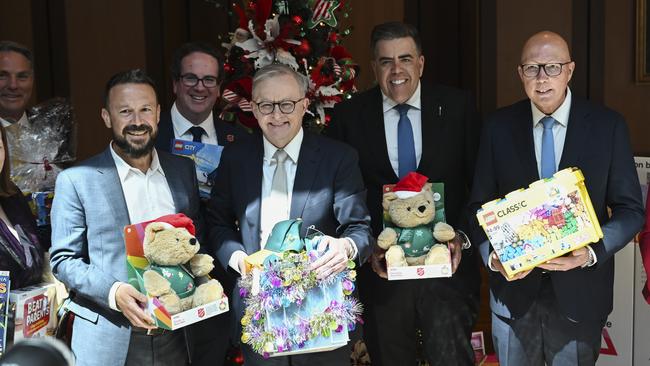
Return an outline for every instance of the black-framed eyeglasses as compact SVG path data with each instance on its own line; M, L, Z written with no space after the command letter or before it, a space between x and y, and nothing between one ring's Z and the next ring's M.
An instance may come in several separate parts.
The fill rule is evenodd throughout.
M562 71L562 66L569 64L574 61L567 61L569 62L559 63L535 64L526 64L518 65L521 67L523 75L527 77L537 77L539 74L541 69L543 69L547 76L552 77L560 75Z
M180 81L181 79L182 84L188 87L192 87L196 86L200 81L205 88L214 88L218 86L218 79L213 76L206 76L202 78L198 78L195 74L188 73L190 74L184 74L180 76Z
M272 114L275 109L276 104L277 105L281 113L285 114L289 114L293 112L297 103L306 98L304 97L294 101L290 100L285 100L277 102L267 102L269 101L257 102L253 101L253 104L255 104L260 112L265 115Z

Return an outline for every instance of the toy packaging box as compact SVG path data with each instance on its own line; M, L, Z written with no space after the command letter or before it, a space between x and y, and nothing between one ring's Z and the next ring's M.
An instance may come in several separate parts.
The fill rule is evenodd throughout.
M388 280L403 280L446 277L451 277L452 273L451 262L443 264L429 265L393 266L387 268ZM444 183L432 183L432 190L434 193L434 197L436 213L432 226L438 222L445 222L444 193ZM384 209L383 218L384 228L389 227L395 227L390 218L388 212ZM383 193L392 192L395 184L383 185Z
M9 344L23 338L28 338L50 336L54 336L57 324L56 307L56 285L52 283L43 283L36 285L27 287L20 289L12 290L9 295L10 311L13 316L13 330L10 324L7 342Z
M43 192L24 192L24 194L34 217L36 218L36 222L38 226L50 225L50 214L54 193L53 191L45 191Z
M199 192L201 197L205 199L209 198L212 186L216 177L216 170L219 164L223 146L189 141L178 139L173 139L171 148L172 154L183 156L190 158L195 162L197 178L199 183Z
M170 330L175 330L220 314L228 311L229 307L228 298L224 295L222 298L216 301L181 312L177 314L170 314L156 297L148 296L147 308L159 328ZM144 287L143 274L147 269L149 265L148 260L144 257L143 246L144 234L147 223L139 223L124 227L124 233L127 258L127 271L130 284L141 292L146 294Z
M4 353L7 345L8 321L9 296L10 286L10 276L8 271L0 271L0 356Z
M271 238L263 250L246 258L251 270L241 278L239 285L240 293L246 305L246 310L241 320L242 328L241 341L250 345L252 349L266 357L270 357L327 351L346 346L349 341L348 332L354 329L355 325L360 319L361 307L357 300L352 296L356 274L353 263L349 263L348 268L339 274L319 280L309 266L320 256L315 249L321 236L313 236L302 240L299 236L301 220L286 220L275 225L271 236L281 237L271 245Z
M526 189L522 189L508 193L505 198L485 203L476 215L490 242L509 276L531 269L540 264L591 243L596 242L602 238L603 234L584 183L584 176L578 168L567 168L556 173L550 178L534 182Z

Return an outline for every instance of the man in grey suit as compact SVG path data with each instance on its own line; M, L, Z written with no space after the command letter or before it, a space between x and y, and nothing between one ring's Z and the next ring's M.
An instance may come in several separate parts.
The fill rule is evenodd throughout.
M52 211L52 228L51 267L56 277L67 285L74 296L70 308L75 314L72 338L72 349L77 359L77 365L184 365L188 363L187 342L183 331L166 332L156 329L151 318L142 310L147 298L128 283L123 229L126 225L151 220L166 214L183 213L195 221L197 233L201 233L198 190L194 166L190 160L155 151L154 146L160 112L153 81L141 70L133 70L114 75L107 84L105 102L101 115L107 127L112 129L113 140L105 151L61 173L57 180Z
M207 222L210 229L210 243L219 260L224 266L240 273L244 272L243 258L263 248L274 223L289 218L302 218L304 231L313 225L327 236L317 248L324 253L314 264L313 269L322 278L341 272L349 259L357 259L362 262L367 258L372 239L369 214L365 202L366 193L358 166L357 153L345 144L302 130L302 119L309 103L306 97L307 80L286 65L274 64L259 70L253 80L252 96L253 112L259 123L263 134L227 146L223 153L207 214ZM344 347L328 352L264 359L245 344L243 350L246 365L349 365L349 349ZM240 319L244 310L236 289L233 293L234 314Z

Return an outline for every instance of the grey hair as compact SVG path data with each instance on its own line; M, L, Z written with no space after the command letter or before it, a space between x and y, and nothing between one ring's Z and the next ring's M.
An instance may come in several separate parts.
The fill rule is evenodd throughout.
M256 72L253 78L252 85L252 90L255 90L257 85L266 80L276 77L284 75L288 75L293 77L296 81L299 87L301 95L304 96L306 95L308 88L308 82L307 77L301 74L294 70L290 67L284 64L274 63L263 67Z
M33 54L30 49L23 45L12 41L4 40L6 41L0 41L0 52L15 52L20 54L24 56L30 63L30 67L33 71Z

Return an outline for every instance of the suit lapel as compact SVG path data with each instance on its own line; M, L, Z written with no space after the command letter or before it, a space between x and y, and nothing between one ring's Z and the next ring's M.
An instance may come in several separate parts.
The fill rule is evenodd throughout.
M187 194L189 190L185 185L182 174L171 174L175 171L172 163L168 160L168 156L164 153L159 152L158 155L159 161L162 168L165 173L165 178L169 186L176 211L179 212L186 212L189 207L189 198Z
M299 218L303 216L303 212L311 190L314 181L317 177L318 166L321 158L320 151L320 147L317 140L309 132L305 131L303 141L301 146L299 159L294 180L292 195L290 214L290 218Z
M511 121L512 140L518 153L525 176L527 181L531 182L539 179L539 173L537 167L537 161L535 155L533 134L532 111L530 105L530 101L520 102L515 120Z
M97 168L98 176L98 187L102 187L104 191L106 199L106 203L109 207L113 215L117 221L121 221L122 226L128 225L131 223L120 179L109 147L109 148L104 151L100 164Z
M588 135L587 112L576 100L573 96L570 113L563 150L559 166L559 170L570 167L577 167L579 164L580 154L587 143L585 140Z
M421 95L421 123L422 139L421 144L422 150L422 154L418 168L419 171L427 171L419 168L424 167L439 166L436 161L441 155L441 148L444 143L445 129L445 121L444 117L446 108L441 103L439 96L437 95L424 84L422 84Z
M254 147L249 150L250 156L246 157L242 157L241 161L251 161L250 167L245 167L241 168L244 172L244 181L240 182L246 191L244 199L247 202L245 214L251 235L250 242L254 245L259 245L260 241L261 215L260 216L261 202L261 195L263 175L263 155L264 153L261 133L255 139Z
M382 96L379 87L375 87L375 91L373 94L369 103L365 105L365 109L361 115L365 117L364 129L368 135L368 141L374 142L367 145L371 151L371 156L376 157L375 161L378 166L378 170L383 172L392 176L394 181L397 182L398 178L392 167L388 153L385 132L383 109Z

